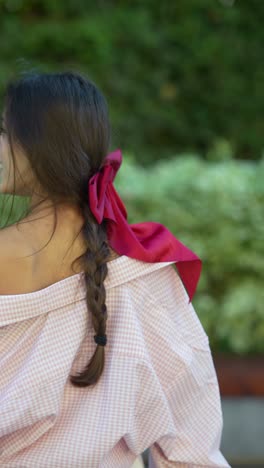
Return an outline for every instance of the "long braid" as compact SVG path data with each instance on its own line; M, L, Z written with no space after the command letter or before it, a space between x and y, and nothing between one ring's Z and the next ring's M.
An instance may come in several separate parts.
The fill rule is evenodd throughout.
M104 282L108 272L107 261L110 255L110 249L107 242L107 238L105 221L99 225L93 216L87 203L82 208L85 221L82 230L83 236L87 243L87 249L85 253L76 260L80 259L82 262L87 291L86 298L87 306L89 311L92 315L92 323L96 334L104 335L106 330L107 312L107 308L105 303L106 299L106 292ZM104 369L104 361L105 355L103 346L97 345L95 352L91 359L82 372L77 376L70 376L71 383L79 387L84 387L95 384L98 380Z

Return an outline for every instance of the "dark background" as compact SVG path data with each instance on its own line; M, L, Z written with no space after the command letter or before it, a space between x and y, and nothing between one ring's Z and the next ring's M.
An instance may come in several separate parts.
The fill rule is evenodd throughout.
M113 147L119 146L134 153L137 160L142 164L149 164L154 160L171 156L184 150L196 151L204 158L209 158L212 150L224 140L228 140L235 158L241 160L259 160L263 150L264 120L263 116L264 90L263 46L264 42L264 2L257 0L190 0L164 1L156 0L132 1L46 0L0 0L0 101L7 78L23 67L51 70L74 67L87 73L100 87L108 99L113 127Z

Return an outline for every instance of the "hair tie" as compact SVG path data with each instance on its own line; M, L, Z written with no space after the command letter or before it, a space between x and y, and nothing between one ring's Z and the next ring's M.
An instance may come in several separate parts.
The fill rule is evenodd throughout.
M107 336L105 335L94 335L94 339L97 344L103 346L105 346L107 342Z
M101 224L103 219L107 219L107 236L109 244L118 254L123 255L146 262L154 263L157 262L175 262L176 268L189 296L189 302L191 302L197 287L202 267L202 261L197 255L182 243L163 225L152 221L128 225L126 208L113 185L116 174L122 162L122 155L120 149L117 150L107 155L100 170L89 179L88 186L88 197L90 209L98 223Z

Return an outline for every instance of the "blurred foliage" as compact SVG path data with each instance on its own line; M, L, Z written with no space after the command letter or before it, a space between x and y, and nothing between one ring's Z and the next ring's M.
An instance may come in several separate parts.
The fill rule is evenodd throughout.
M113 147L118 146L135 153L137 160L144 164L184 151L197 152L207 159L218 153L214 149L225 141L230 141L232 153L236 159L261 159L263 150L264 121L263 117L264 89L263 84L264 2L257 0L244 1L210 0L179 0L175 1L133 0L55 0L0 0L0 101L8 79L24 68L52 71L71 68L85 72L98 84L108 99L113 129Z
M150 168L144 168L137 164L132 154L128 153L123 158L122 166L115 179L115 186L126 206L130 223L149 221L159 222L167 226L177 238L200 257L203 263L202 273L192 303L209 337L212 350L230 352L241 354L264 353L264 304L263 281L264 276L263 249L264 228L263 221L264 187L264 159L256 162L230 160L206 162L195 154L181 154L166 161L159 161ZM17 196L12 221L20 219L22 207L28 204L28 200ZM2 195L0 200L6 201L7 197Z
M183 154L166 161L161 161L148 169L137 166L132 157L125 158L123 172L117 175L116 184L128 209L129 222L156 221L166 225L178 239L199 255L203 262L202 273L193 304L210 339L212 350L238 353L264 353L264 314L263 305L264 301L263 284L264 274L263 251L264 228L263 221L264 186L264 158L258 162L239 161L231 160L206 162L193 154Z

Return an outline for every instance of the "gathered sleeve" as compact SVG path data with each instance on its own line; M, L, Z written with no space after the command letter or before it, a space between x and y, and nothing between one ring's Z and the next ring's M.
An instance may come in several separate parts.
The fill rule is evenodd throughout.
M131 451L138 455L149 448L149 468L174 468L230 467L220 450L223 421L219 388L208 337L191 303L188 303L188 295L178 274L173 266L169 265L164 268L131 282L131 288L135 287L137 291L135 309L138 315L138 321L145 349L145 357L137 368L138 390L134 414L130 432L125 435L125 440ZM141 288L141 299L137 292Z

